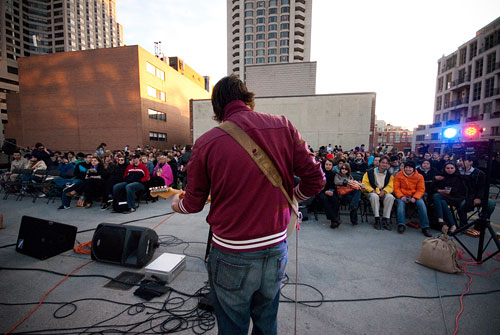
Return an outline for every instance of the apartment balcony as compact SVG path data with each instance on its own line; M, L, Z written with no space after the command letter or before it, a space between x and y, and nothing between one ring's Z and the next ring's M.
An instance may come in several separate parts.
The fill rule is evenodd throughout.
M306 21L305 20L305 16L301 14L296 14L295 17L296 22L298 20Z
M441 122L437 122L437 123L432 124L428 127L431 128L437 128L442 126L442 123Z
M238 17L240 17L240 16L239 12L235 12L237 13L233 14L232 18L233 20Z
M449 107L456 107L464 104L468 104L469 102L469 98L468 96L462 99L458 99L451 102Z
M234 57L238 57L240 54L239 50L235 51L232 55Z
M455 119L457 120L450 120L446 121L445 125L447 126L460 124L460 119Z
M296 0L296 4L299 3L305 5L306 1L304 0Z
M451 90L456 90L462 88L466 86L470 86L471 77L470 74L456 80L452 81L451 86Z
M496 87L498 88L494 88L490 91L486 91L485 94L485 98L492 97L498 95L500 95L500 87Z
M479 121L483 120L484 116L484 114L479 114L481 115L472 116L465 119L465 121L466 123Z
M233 22L232 25L233 29L236 25L237 26L241 23L239 22L241 21L237 20Z
M302 60L304 60L303 53L294 52L294 60L304 61Z
M232 8L233 13L234 11L239 10L240 6L239 7L239 3L238 3L234 4L234 6Z
M304 45L305 43L303 36L295 36L294 44L295 42L295 44L299 44Z
M240 39L239 35L235 36L232 40L234 42L241 40Z
M240 62L239 58L235 58L237 59L234 59L232 63L233 63L233 65L239 64Z
M490 115L490 119L493 119L500 118L500 112L494 112L496 113L491 113Z
M306 11L305 0L304 3L299 3L297 0L295 4L295 9L298 11L304 12Z
M237 28L233 30L232 33L234 35L238 34L240 31L240 30L241 29Z
M296 46L295 48L294 46L294 52L298 52L302 53L304 52L304 48L300 46Z

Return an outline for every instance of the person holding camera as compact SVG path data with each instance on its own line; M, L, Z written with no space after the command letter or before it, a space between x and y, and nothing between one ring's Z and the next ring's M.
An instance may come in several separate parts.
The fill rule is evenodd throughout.
M403 234L406 228L405 221L405 204L415 204L418 210L420 225L423 234L427 237L432 237L429 226L429 221L425 203L422 198L425 192L425 182L423 176L416 171L416 165L414 161L408 161L404 164L404 168L394 177L394 193L396 197L397 207L397 215L398 233Z

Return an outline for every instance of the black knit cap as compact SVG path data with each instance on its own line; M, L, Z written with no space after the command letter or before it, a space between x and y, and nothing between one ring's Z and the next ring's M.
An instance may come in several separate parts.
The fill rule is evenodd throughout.
M416 163L413 161L407 161L407 163L406 161L404 165L405 167L409 166L413 168L414 170L416 167Z

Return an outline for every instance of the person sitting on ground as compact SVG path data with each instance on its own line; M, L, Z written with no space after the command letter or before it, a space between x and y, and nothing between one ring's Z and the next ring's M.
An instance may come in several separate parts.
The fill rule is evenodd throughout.
M46 148L45 147L42 143L36 143L34 148L31 153L32 156L36 156L39 162L40 160L44 162L46 167L51 167L53 164L51 157L55 156L54 155L54 153L50 150Z
M467 155L458 160L459 171L466 184L468 191L467 197L460 205L458 212L461 223L464 226L467 222L467 212L473 211L475 207L480 207L487 187L486 182L486 175L484 172L477 168L477 162L474 156ZM487 211L487 219L489 219L495 208L495 202L488 198Z
M124 182L114 185L113 190L113 199L117 201L120 197L120 195L125 189L128 209L122 213L126 214L131 213L136 211L136 207L135 196L136 192L145 190L144 182L145 184L150 178L149 172L147 168L140 160L140 154L134 154L131 159L131 163L126 169L124 176Z
M423 176L418 173L415 168L416 166L415 162L411 161L407 161L404 166L403 170L396 175L394 179L394 194L397 199L397 215L398 233L403 234L406 228L405 217L405 204L415 204L418 210L420 225L423 234L427 237L432 237L429 226L429 221L425 203L422 198L425 192L425 182Z
M444 224L444 217L446 217L450 232L454 232L457 229L455 220L448 206L453 204L457 209L466 198L467 189L465 183L460 174L454 162L448 160L444 166L444 173L435 177L435 181L433 185L434 194L433 195L434 207L439 226Z
M335 193L335 173L333 170L333 160L326 160L322 166L324 174L326 179L326 183L322 191L318 195L319 198L322 204L327 218L331 223L330 227L333 229L338 228L341 223L340 220L338 210L338 196L336 191Z
M431 161L429 160L424 159L421 163L419 167L417 168L417 172L424 178L425 186L425 191L428 195L432 195L432 183L435 179L434 180L435 177L438 173L438 171L432 167Z
M340 172L335 174L334 180L335 186L347 186L352 187L353 191L343 196L339 195L339 198L342 198L349 202L350 220L352 225L357 225L358 223L357 211L360 198L362 193L361 188L363 185L356 181L354 179L351 175L351 171L349 163L344 163L340 169Z
M374 228L378 230L384 229L391 230L390 219L393 203L394 205L394 196L392 195L393 189L393 177L388 170L390 163L390 159L386 156L381 156L378 168L371 169L366 172L363 177L364 190L367 196L374 214L375 220ZM380 220L380 202L383 202L383 214L382 220Z

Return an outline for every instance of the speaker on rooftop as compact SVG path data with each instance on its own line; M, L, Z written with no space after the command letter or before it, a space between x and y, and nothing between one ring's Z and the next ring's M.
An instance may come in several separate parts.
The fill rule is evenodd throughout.
M42 260L52 257L68 250L73 249L77 231L77 227L56 222L23 215L16 245L16 251Z
M147 264L152 259L155 250L158 246L158 236L155 231L148 228L143 227L104 223L98 225L92 239L91 254L92 259L97 261L110 263L140 268Z

